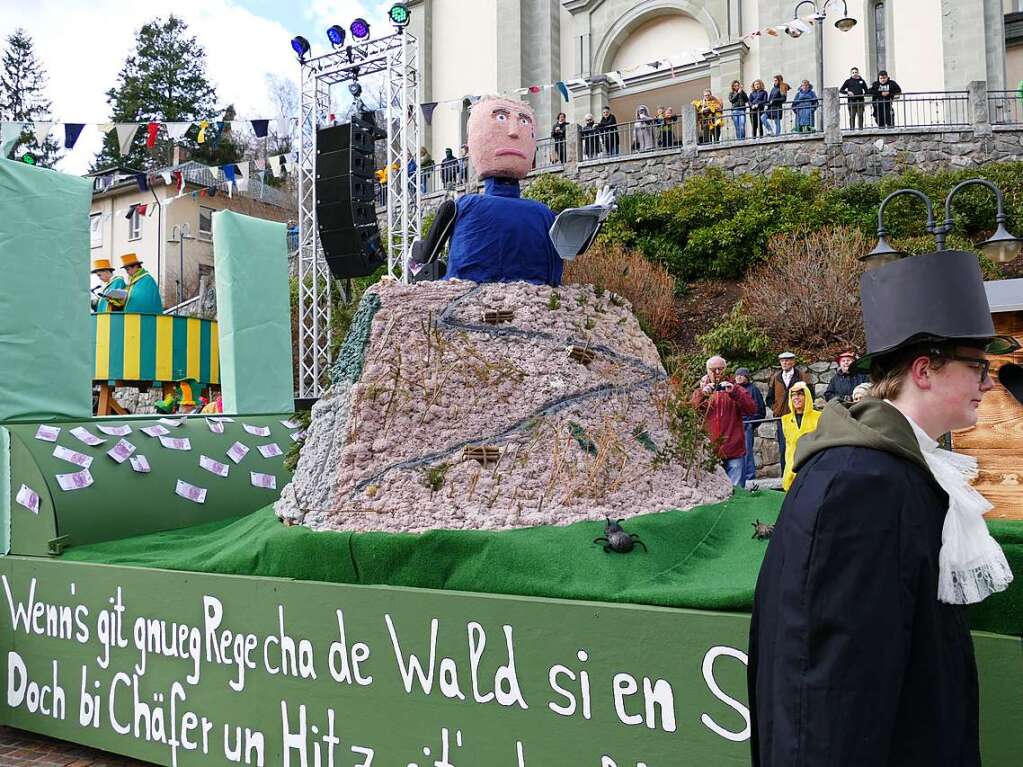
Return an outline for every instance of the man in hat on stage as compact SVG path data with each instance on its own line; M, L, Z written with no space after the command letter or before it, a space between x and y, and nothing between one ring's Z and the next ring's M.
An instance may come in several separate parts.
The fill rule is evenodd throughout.
M113 278L114 269L109 259L94 259L91 272L100 280L101 284L92 290L96 294L93 299L95 313L105 313L123 310L125 300L106 296L109 291L118 290L124 290L126 286L124 280L120 277Z
M135 313L162 314L163 310L162 302L157 284L153 277L144 269L136 254L132 253L121 256L122 265L129 277L127 289L128 294L124 308L124 312Z
M982 515L992 506L968 483L977 461L939 448L940 435L976 424L979 401L993 386L984 352L1005 353L1019 346L1014 339L996 336L975 254L946 251L905 258L865 272L860 283L868 350L852 367L872 374L873 397L854 404L832 400L823 411L816 432L801 438L794 459L796 478L784 503L758 579L751 628L748 673L754 767L978 767L980 763L977 671L964 607L1006 588L1013 578L1002 550L989 534Z

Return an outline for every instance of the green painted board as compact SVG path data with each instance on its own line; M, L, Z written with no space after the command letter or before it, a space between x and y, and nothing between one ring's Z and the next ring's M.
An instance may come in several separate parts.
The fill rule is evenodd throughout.
M140 429L160 424L159 417L132 417L50 422L46 425L62 429L56 443L35 439L38 422L6 423L11 439L11 552L17 554L46 555L48 541L60 536L68 547L175 529L248 514L275 501L290 478L282 459L292 444L292 431L281 424L288 415L232 416L233 422L224 423L224 434L212 433L204 416L187 417L179 427L166 427L170 438L188 438L190 450L176 450L163 446L158 438L145 435ZM118 464L106 454L121 437L104 435L97 427L130 425L132 432L124 437L150 462L150 473L137 473L127 461ZM55 476L80 471L80 467L52 455L57 445L91 457L92 486L78 490L62 491ZM41 496L40 514L34 514L15 502L15 496L23 483ZM175 494L178 479L207 490L205 502L200 505ZM199 467L202 454L230 467L228 477L221 477ZM92 448L70 434L79 425L106 442ZM275 476L276 490L253 486L251 471ZM237 441L250 449L237 465L227 456L227 450ZM279 457L263 458L257 447L275 442L283 453ZM255 436L244 431L245 425L270 429L270 436Z
M4 699L0 723L167 765L257 765L445 767L743 767L749 764L744 658L748 628L746 615L649 607L151 570L13 556L0 560L4 592L0 623ZM1023 737L1023 649L1018 638L975 633L981 680L984 765L995 767L1017 764ZM20 616L30 598L41 604L36 632ZM413 654L424 668L422 676L410 666Z

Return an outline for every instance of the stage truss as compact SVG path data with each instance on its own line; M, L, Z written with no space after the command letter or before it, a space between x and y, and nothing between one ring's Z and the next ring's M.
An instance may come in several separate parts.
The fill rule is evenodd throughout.
M318 398L329 383L330 353L331 293L336 288L322 251L316 220L316 130L327 125L330 108L330 88L335 85L354 82L382 72L385 77L384 85L388 167L399 161L400 172L388 175L407 179L407 183L389 183L387 189L387 265L389 276L407 280L413 241L419 236L421 225L421 189L418 151L421 145L420 86L417 39L404 30L380 39L356 43L306 61L302 64L299 127L300 133L298 166L299 180L298 329L299 363L298 398ZM408 174L408 159L416 161L416 172Z

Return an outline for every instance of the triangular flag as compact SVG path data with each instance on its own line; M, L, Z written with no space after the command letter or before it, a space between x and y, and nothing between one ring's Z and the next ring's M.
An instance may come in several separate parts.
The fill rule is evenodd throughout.
M223 166L222 170L225 178L228 183L234 183L236 178L236 172L235 167L232 163L227 165Z
M146 214L147 217L151 217L156 210L159 206L158 202L153 204L149 204Z
M217 193L217 187L213 186L211 186L206 190L207 192L207 196L210 197L215 197Z
M140 125L139 123L117 123L115 126L119 148L120 155L125 156L129 154L131 150L131 144Z
M199 124L199 129L197 137L197 143L202 144L206 142L206 132L209 126L209 122L206 120L202 120Z
M146 145L150 149L155 148L159 130L159 123L155 122L149 122L147 126L147 136Z
M70 123L65 123L64 126L65 137L64 144L65 148L69 149L73 149L80 136L86 124Z
M35 122L34 125L33 132L35 143L41 146L43 145L53 125L53 121L46 121L44 122Z
M432 118L438 102L429 102L421 105L421 109L426 123L428 125L432 125Z
M170 185L172 182L172 174L168 171L164 171L160 173L160 175L166 185Z
M168 137L171 141L181 141L192 126L192 122L170 122L165 124Z
M528 92L532 94L537 94L542 91L542 87L538 85L532 85L528 87Z
M148 203L141 203L137 205L136 210L139 216L147 216Z
M269 119L257 119L250 121L254 133L257 138L264 138L268 137Z
M255 167L257 171L261 171L266 170L267 166L266 159L264 158L256 158L254 162L255 163Z
M110 122L106 122L97 124L97 128L100 133L104 135L108 133L114 129L114 123Z
M173 180L176 184L177 188L177 192L179 195L183 193L185 185L185 180L182 171L176 170L177 171L172 171L171 175Z
M238 172L237 188L243 192L247 191L249 187L250 167L250 161L244 161L236 164L237 174Z
M133 216L139 204L133 204L127 209L127 213L124 217L127 219L131 219Z
M268 158L268 163L272 173L275 178L278 178L282 176L284 171L284 155L277 155Z
M277 137L289 136L291 131L290 128L291 121L286 118L278 119L274 121L276 130L275 130Z
M566 102L570 102L570 97L568 89L566 83L563 81L559 81L556 83L556 87Z
M145 173L136 173L134 177L137 183L139 191L148 191L149 189L148 179Z
M625 82L621 72L616 70L616 71L606 73L608 78L610 79L621 88L625 89Z
M221 121L214 123L214 130L215 132L212 138L212 145L214 150L216 150L223 135L225 123Z

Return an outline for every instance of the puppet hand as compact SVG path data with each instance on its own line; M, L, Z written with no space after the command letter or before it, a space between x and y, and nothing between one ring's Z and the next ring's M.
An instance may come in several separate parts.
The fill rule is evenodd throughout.
M595 204L604 208L600 218L601 221L605 220L609 214L616 209L615 198L616 192L607 185L597 192L595 200Z

